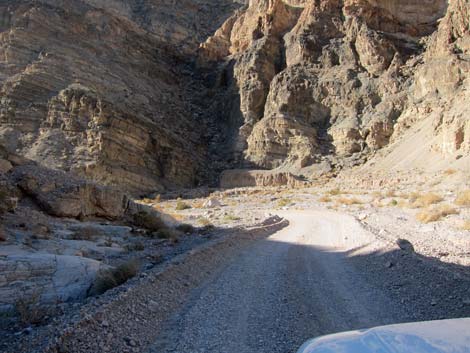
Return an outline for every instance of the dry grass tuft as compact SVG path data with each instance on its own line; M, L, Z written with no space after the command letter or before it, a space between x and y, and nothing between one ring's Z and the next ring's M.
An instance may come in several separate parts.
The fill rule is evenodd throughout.
M443 201L442 197L436 194L432 193L428 193L426 194L418 195L412 205L415 208L422 208L427 207L431 205L439 203Z
M232 215L228 214L230 215L225 215L223 219L228 222L234 221L238 221L242 218Z
M423 223L429 223L438 221L447 216L457 214L459 213L459 211L449 205L441 205L441 206L434 209L427 209L420 212L416 215L417 220Z
M193 208L200 209L204 207L204 202L203 200L199 200L193 203Z
M446 175L452 175L458 172L457 171L457 170L451 168L446 170L443 173Z
M466 220L466 222L465 220L462 226L462 230L470 231L470 220Z
M460 195L456 198L455 203L456 205L461 206L470 206L470 190L466 190L459 194Z
M385 195L387 196L385 197L396 197L396 191L392 189L392 190L387 191Z
M327 203L332 201L331 197L327 196L323 196L319 198L318 201L321 202Z
M213 225L212 224L211 222L208 218L202 217L198 219L198 223L202 226L205 227Z
M344 192L338 188L335 188L330 190L326 193L332 196L335 196L340 195L346 193Z
M291 201L288 199L285 198L278 200L277 205L279 207L285 207L291 204Z
M337 199L336 198L336 202L340 204L347 205L353 205L362 204L363 202L357 198L349 198L341 197Z

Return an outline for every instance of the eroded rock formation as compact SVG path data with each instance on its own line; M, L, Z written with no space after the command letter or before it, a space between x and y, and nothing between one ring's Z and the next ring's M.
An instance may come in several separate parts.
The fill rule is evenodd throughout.
M201 46L201 58L204 63L225 63L223 76L232 80L228 83L224 80L228 93L224 98L239 96L239 109L226 109L232 116L226 121L238 121L240 129L227 131L227 141L232 141L231 150L240 165L270 168L290 166L301 169L328 157L335 164L341 164L341 160L359 154L364 158L353 158L360 164L379 150L400 139L404 131L421 120L434 119L436 143L433 149L446 153L468 155L469 134L468 115L469 40L469 2L465 1L448 2L444 0L413 1L357 0L284 1L280 0L265 1L251 1L248 8L231 18L210 38Z
M41 0L35 2L7 1L0 4L0 63L1 67L0 142L13 151L52 169L68 171L103 184L116 185L134 193L154 191L170 187L185 187L212 182L223 169L246 167L265 168L301 168L326 162L339 167L363 163L378 151L401 139L404 133L420 121L433 120L432 150L449 155L469 155L468 99L469 41L469 5L467 1L428 0L424 1L354 0L186 0L177 2L168 0L79 0L75 1Z
M207 38L239 4L233 1L163 1L79 0L75 1L41 0L37 1L3 1L0 5L0 142L10 150L39 162L48 167L72 172L105 184L118 185L130 191L153 191L169 186L191 186L197 184L205 168L206 150L205 141L200 139L206 126L195 114L185 94L185 87L190 79L190 73L184 72L188 58L194 56L200 42Z

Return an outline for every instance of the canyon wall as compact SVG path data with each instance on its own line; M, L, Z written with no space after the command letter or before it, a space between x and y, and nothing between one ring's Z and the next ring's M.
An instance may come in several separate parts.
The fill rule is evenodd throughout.
M447 156L468 155L470 139L468 112L469 101L468 84L470 58L469 43L469 1L448 2L444 0L412 1L360 0L331 0L305 1L259 0L251 1L248 8L228 20L214 35L201 45L201 62L205 65L213 64L221 69L230 82L224 82L228 92L227 97L236 97L239 101L239 109L225 109L231 116L225 121L238 121L239 129L230 129L226 132L234 158L240 166L267 168L302 168L327 160L331 165L346 166L363 163L378 151L400 140L406 130L427 119L432 120L433 134L427 138L434 141L428 148Z
M468 110L469 44L469 2L464 0L389 1L385 0L138 0L40 0L36 1L3 1L0 5L0 143L10 151L36 161L47 168L62 170L108 185L116 185L129 192L142 193L173 187L189 187L212 182L222 170L233 168L302 168L323 163L342 168L364 163L379 151L398 143L407 131L430 119L433 130L429 149L447 156L468 156L470 150Z

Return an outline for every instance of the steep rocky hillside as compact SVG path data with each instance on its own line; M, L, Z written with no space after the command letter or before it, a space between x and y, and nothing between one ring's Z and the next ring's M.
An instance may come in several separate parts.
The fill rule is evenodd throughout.
M422 159L424 155L436 153L437 158L449 157L450 161L469 155L470 147L469 97L470 41L470 2L437 0L419 1L354 0L284 1L280 0L266 1L251 1L247 9L229 19L217 32L202 45L202 61L217 66L223 72L220 86L214 90L222 103L218 108L227 123L226 138L235 159L242 166L269 168L281 167L299 169L320 163L323 169L341 168L363 163L378 151L393 144L386 152L400 150L390 161L403 159L416 150L421 151L412 161ZM423 124L431 126L424 135L409 134L407 143L401 143L407 133ZM459 164L469 166L468 157ZM223 88L225 93L216 92Z
M470 63L469 2L464 0L395 1L381 0L190 0L179 1L165 0L39 0L35 1L1 1L0 6L0 141L7 149L53 169L69 171L105 184L118 185L132 192L156 191L168 187L186 187L215 181L221 170L241 167L325 170L341 169L364 163L376 154L379 166L389 167L419 147L419 151L406 167L430 153L469 164L470 140L468 80Z
M200 42L209 36L239 4L233 1L207 0L164 1L140 0L129 1L113 0L42 0L38 1L0 1L0 141L10 150L37 161L50 168L72 171L106 184L122 185L129 190L157 190L166 186L187 186L197 184L206 158L206 148L202 136L205 128L186 97L185 87L190 77L186 64L194 56Z

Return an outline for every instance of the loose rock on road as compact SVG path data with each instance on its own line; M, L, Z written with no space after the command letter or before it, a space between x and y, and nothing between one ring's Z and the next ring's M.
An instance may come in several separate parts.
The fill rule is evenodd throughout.
M290 221L290 226L265 239L261 240L238 256L203 285L194 290L188 303L169 321L150 351L154 353L252 353L295 352L304 341L312 337L337 332L411 320L404 306L383 289L368 282L359 270L351 264L351 248L370 244L375 241L372 235L363 230L352 217L324 211L313 212L286 212L282 215Z

